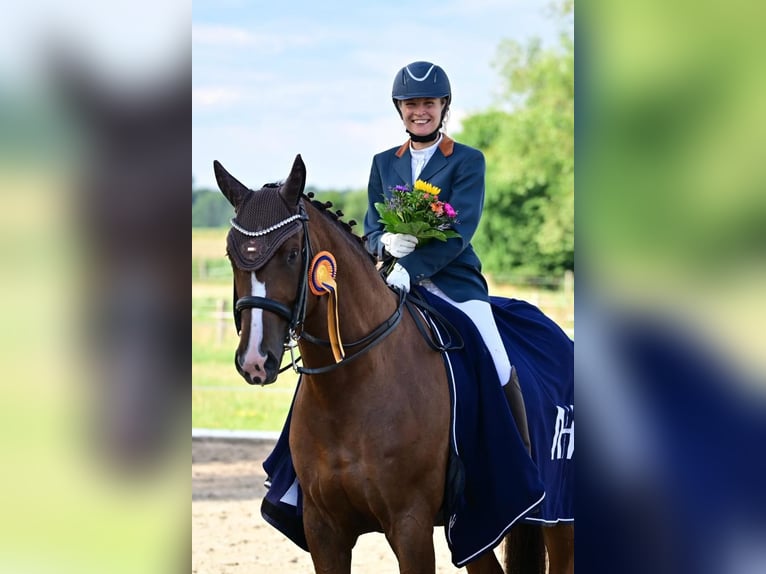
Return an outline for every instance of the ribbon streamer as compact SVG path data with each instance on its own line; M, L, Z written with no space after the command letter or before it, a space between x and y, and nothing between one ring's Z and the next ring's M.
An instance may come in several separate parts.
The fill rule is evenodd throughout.
M333 255L327 251L320 251L313 259L310 265L308 274L309 278L309 288L314 295L321 296L326 294L330 295L327 308L327 318L330 343L336 363L340 362L345 356L340 333L338 314L338 301L337 284L335 280L337 264Z

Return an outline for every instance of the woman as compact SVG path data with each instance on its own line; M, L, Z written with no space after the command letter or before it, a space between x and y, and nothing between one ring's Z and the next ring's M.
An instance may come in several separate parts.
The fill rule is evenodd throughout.
M380 259L389 254L398 259L386 280L388 284L409 291L412 281L464 312L475 324L493 358L498 377L526 448L530 453L530 442L525 406L515 369L510 363L492 313L486 280L481 273L481 263L470 242L478 226L483 209L485 166L484 156L479 150L457 143L441 131L451 102L451 87L447 76L442 68L429 62L418 61L402 68L395 76L392 93L393 102L410 138L402 145L377 154L373 160L368 188L368 206L364 224L368 250ZM378 220L378 213L373 204L385 201L396 185L408 185L411 189L418 178L441 189L439 199L449 203L458 211L458 221L454 226L460 237L418 245L418 239L412 235L389 233Z

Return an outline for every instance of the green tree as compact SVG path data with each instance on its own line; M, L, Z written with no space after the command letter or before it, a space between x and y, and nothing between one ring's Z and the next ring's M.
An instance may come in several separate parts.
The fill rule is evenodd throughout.
M574 72L573 41L570 35L562 34L557 49L544 49L536 38L525 45L507 39L500 45L496 62L505 89L499 108L469 117L464 122L459 139L484 151L487 161L485 208L482 223L474 241L489 274L526 276L559 274L574 267ZM566 3L561 10L565 17L568 13Z
M233 207L221 193L205 189L199 189L192 192L192 227L217 227L228 226L230 218L234 215Z
M363 232L363 223L367 205L367 193L365 189L359 190L320 190L313 188L306 188L307 192L313 191L315 195L314 199L324 203L328 201L332 203L331 211L341 211L343 214L342 219L347 222L353 220L358 223L352 230L360 236Z
M220 192L204 188L192 188L192 227L227 227L234 214L233 208ZM367 199L366 190L321 190L311 186L306 188L306 193L313 193L315 199L321 202L332 202L331 211L339 211L343 213L342 219L347 222L354 220L359 224L354 229L355 233L361 234L364 215L367 205Z

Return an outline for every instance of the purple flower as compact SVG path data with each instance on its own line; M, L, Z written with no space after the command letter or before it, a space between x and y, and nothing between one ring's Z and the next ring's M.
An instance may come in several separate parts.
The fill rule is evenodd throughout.
M448 203L444 203L444 210L448 217L451 218L455 218L457 214L453 207Z

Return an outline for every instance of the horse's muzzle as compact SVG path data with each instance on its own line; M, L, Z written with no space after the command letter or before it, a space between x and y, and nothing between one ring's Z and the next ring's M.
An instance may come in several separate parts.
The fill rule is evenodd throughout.
M269 351L263 365L257 364L250 365L242 363L240 358L239 353L235 353L235 366L240 375L245 379L248 384L262 386L274 383L277 379L279 372L280 360L273 353Z

